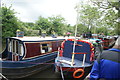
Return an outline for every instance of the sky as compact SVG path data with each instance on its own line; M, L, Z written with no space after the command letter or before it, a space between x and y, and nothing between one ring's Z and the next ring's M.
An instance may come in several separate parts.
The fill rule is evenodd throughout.
M6 4L7 8L8 7L12 4L12 8L17 12L16 16L19 17L17 18L24 22L34 22L39 19L37 18L40 16L47 18L48 17L50 17L60 15L65 18L67 24L75 25L76 23L76 15L77 13L75 9L74 9L76 5L80 0L2 0L2 3Z

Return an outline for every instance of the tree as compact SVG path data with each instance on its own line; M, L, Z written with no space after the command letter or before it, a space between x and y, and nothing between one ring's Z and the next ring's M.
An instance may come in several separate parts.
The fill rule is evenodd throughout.
M102 2L93 0L90 1L95 5L99 7L100 10L101 8L101 13L104 17L101 21L103 22L101 23L108 25L105 27L112 28L113 28L113 30L115 33L116 34L120 35L120 27L119 29L120 21L119 23L120 15L120 1L118 0L111 0L113 1L109 0L103 0Z
M10 8L13 6L7 7L3 5L4 6L0 8L1 12L0 13L1 17L0 15L0 20L2 20L0 23L0 27L2 27L2 44L3 44L2 48L4 49L5 45L5 38L8 37L12 37L16 36L16 30L19 29L20 24L19 21L15 15L17 13L15 11Z
M53 32L58 35L63 35L63 33L68 31L73 32L72 30L73 30L71 26L69 25L71 24L67 24L66 25L65 20L62 16L58 15L59 16L54 16L46 18L45 18L41 16L40 15L38 19L33 26L35 27L32 27L32 29L37 30L39 30L40 34L45 31L47 35L51 35ZM26 26L26 25L24 22L25 26ZM27 29L29 28L28 26Z
M25 36L38 36L39 34L39 29L36 30L36 24L31 22L24 22L20 21L21 25L19 29L22 31L23 31Z
M2 6L4 7L1 7L2 17L1 15L2 19L2 25L1 23L2 27L2 37L3 39L7 37L12 37L16 35L16 31L19 27L20 25L19 21L15 15L16 14L14 10L11 9L12 6L11 6L7 8L6 6Z
M75 8L78 8L78 9L77 13L78 11L79 15L78 17L79 17L78 21L79 19L79 24L81 24L87 26L87 31L90 31L95 32L95 27L96 27L99 20L98 20L100 17L99 11L97 7L96 6L92 6L88 4L89 5L84 4L78 5L77 4L78 7ZM78 6L79 7L80 7L79 9Z
M49 17L49 20L52 25L50 26L49 30L54 31L56 32L54 33L57 33L59 35L63 35L64 29L65 31L67 26L65 26L65 20L62 16L58 15L59 16L55 16Z
M78 34L82 34L86 32L87 32L88 27L82 24L78 24L77 34L78 32Z
M41 30L41 32L44 31L46 31L47 34L49 34L49 29L51 25L51 24L48 20L48 19L41 16L40 16L36 22L35 24L35 28L33 29Z
M113 28L115 28L114 31L116 34L120 35L120 0L117 2L110 2L112 3L108 2L110 6L111 6L117 10L118 11L116 17L117 20L116 21L115 27Z
M81 24L88 26L88 30L89 28L92 32L96 33L100 31L97 31L98 28L99 30L101 26L101 28L105 27L106 27L108 35L110 33L112 32L108 29L113 29L111 30L117 34L120 34L120 28L117 27L119 27L118 24L119 26L119 21L117 21L119 18L119 14L120 16L119 11L120 13L119 8L120 10L119 6L120 8L119 2L109 2L109 0L108 1L106 0L105 1L103 0L102 2L94 0L90 0L90 1L89 3L89 0L87 4L83 4L83 3L79 6L81 7L78 12L79 12L80 16L80 18L79 16ZM90 3L90 5L88 4Z

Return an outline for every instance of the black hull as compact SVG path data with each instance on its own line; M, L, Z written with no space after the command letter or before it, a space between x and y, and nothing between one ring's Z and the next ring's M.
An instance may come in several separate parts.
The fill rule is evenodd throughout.
M31 67L19 68L2 68L2 70L1 70L3 75L7 78L9 79L13 79L22 78L32 75L41 71L51 66L53 64L39 64ZM51 63L55 61L53 60L46 63Z

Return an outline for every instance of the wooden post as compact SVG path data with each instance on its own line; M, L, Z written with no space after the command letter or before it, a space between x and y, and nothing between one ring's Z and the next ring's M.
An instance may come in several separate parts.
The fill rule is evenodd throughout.
M86 54L84 54L82 66L84 66L86 57Z

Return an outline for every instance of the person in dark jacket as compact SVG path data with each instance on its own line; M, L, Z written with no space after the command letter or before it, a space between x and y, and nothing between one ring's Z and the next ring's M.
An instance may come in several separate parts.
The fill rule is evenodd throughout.
M116 41L115 45L113 46L114 47L108 50L103 51L103 53L99 55L95 61L91 71L90 74L90 80L120 80L120 37L118 37L118 39Z

